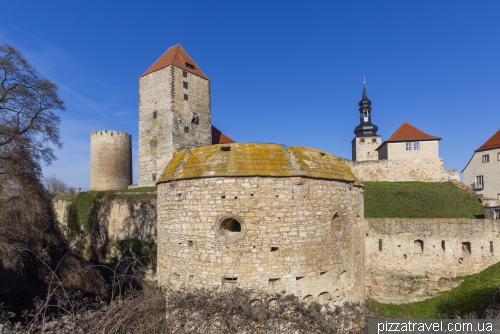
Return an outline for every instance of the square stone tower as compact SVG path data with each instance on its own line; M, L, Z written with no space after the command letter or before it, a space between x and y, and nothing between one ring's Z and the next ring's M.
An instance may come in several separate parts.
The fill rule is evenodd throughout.
M139 79L139 119L138 186L153 186L175 153L181 150L202 146L211 145L211 114L210 81L179 43L168 49Z

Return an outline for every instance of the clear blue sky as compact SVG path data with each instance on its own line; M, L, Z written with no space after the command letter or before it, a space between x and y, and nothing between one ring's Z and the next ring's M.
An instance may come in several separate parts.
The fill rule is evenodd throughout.
M358 123L358 103L361 98L363 76L366 75L368 96L372 101L372 119L383 139L388 138L405 120L429 134L442 137L439 150L447 169L463 169L475 150L500 128L500 65L500 30L498 26L499 1L292 1L34 1L18 0L3 3L0 24L0 41L16 46L43 75L58 83L68 110L62 114L61 132L64 148L56 152L60 159L44 170L45 175L56 175L70 185L85 188L89 186L89 144L91 131L103 129L125 131L133 134L134 183L137 179L138 77L170 46L180 43L211 80L213 124L236 141L266 142L315 147L350 159L353 131Z

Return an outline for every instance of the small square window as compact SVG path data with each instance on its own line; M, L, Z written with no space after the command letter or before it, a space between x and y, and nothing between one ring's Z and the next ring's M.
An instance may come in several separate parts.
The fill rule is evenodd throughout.
M188 95L186 94L184 94L184 100L188 101Z
M490 161L489 157L490 158L489 154L485 154L487 155L483 155L482 158L482 162L485 163L486 163Z
M156 173L153 173L152 176L152 181L156 181Z
M361 143L364 143L365 141L364 137L363 139L362 137L360 140Z
M420 149L419 142L414 142L413 149L417 151Z
M411 142L407 142L406 145L406 151L411 151L412 149L412 144Z
M157 117L157 111L154 111L153 114L153 119L156 119Z
M188 89L188 82L183 81L183 88Z
M187 71L183 71L183 77L186 78L187 78L188 74L188 72Z
M185 65L186 67L190 69L195 70L195 66L186 62Z
M372 143L377 143L377 139L376 138L372 138Z

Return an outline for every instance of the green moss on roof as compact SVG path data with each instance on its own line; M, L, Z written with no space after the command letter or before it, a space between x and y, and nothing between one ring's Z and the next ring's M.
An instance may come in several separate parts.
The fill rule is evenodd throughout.
M355 176L347 165L340 159L329 153L317 149L293 146L286 147L276 144L242 143L233 143L200 147L188 150L184 150L177 153L166 167L158 182L161 183L175 180L214 177L258 176L285 177L297 176L314 178L339 180L351 182L355 182Z

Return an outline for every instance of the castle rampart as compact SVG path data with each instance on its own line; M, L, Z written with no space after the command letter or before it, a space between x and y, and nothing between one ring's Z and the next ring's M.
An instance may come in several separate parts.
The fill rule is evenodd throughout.
M500 221L484 219L442 219L432 218L420 219L398 218L366 218L365 255L367 296L383 302L401 303L426 299L443 290L453 287L445 278L474 274L500 261Z
M91 133L91 137L90 144L91 148L90 167L90 183L91 189L103 190L116 189L125 189L132 184L132 154L131 135L124 132L118 132L114 130L99 130Z
M345 161L349 166L353 172L360 181L378 181L401 182L411 181L434 182L459 181L460 179L458 170L444 170L442 158L436 158L434 159L417 159L411 160L407 159L395 160L352 161L348 160Z

